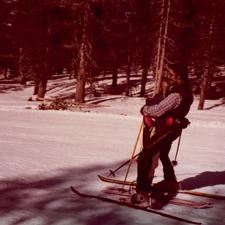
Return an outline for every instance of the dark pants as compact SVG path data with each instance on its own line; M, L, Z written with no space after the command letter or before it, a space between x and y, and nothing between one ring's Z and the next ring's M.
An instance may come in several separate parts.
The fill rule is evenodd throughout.
M169 158L169 154L171 147L172 143L176 138L180 136L181 132L180 128L176 130L169 126L165 126L163 127L159 127L156 129L156 133L150 138L149 137L150 135L148 130L146 126L144 129L143 134L143 149L138 159L138 169L137 174L138 172L137 181L137 189L138 193L140 191L149 192L151 184L149 182L149 172L151 168L152 163L152 159L159 151L160 155L160 159L162 163L163 167L164 177L165 180L174 181L176 180L176 178L173 167ZM163 136L165 135L165 137L161 139L161 140L157 142L157 140ZM155 144L152 143L157 143Z

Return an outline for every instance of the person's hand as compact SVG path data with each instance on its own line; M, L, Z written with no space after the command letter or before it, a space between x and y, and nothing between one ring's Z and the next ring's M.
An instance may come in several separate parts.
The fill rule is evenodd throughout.
M145 105L141 108L140 113L144 116L146 116L146 105Z

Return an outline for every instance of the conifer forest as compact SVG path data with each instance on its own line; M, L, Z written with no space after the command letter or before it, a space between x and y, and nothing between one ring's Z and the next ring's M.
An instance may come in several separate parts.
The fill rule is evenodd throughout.
M199 102L198 109L203 109L205 99L216 99L225 97L225 47L224 43L225 31L225 0L219 0L78 0L0 0L0 73L4 79L13 79L22 84L32 80L34 84L34 93L40 99L44 98L48 81L55 76L67 74L70 79L75 79L73 100L77 103L85 103L86 90L85 85L89 84L91 94L96 94L95 85L103 77L108 77L111 81L111 86L106 90L115 95L119 93L132 97L132 89L137 83L133 81L132 77L137 76L140 88L138 95L142 97L146 95L146 85L150 76L154 81L154 92L158 92L162 78L166 71L166 64L180 62L189 66L189 76L194 94L199 96ZM122 87L118 82L118 78L122 73L126 80Z

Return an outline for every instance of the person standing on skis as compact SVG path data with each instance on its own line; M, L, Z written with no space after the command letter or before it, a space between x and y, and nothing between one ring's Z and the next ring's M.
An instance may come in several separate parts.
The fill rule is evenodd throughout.
M161 100L160 102L153 105L144 105L141 110L143 117L148 116L154 119L155 127L155 134L150 139L151 143L157 142L152 147L145 146L139 156L137 168L137 184L136 193L132 196L131 200L134 204L138 204L142 206L149 206L149 194L152 188L151 183L149 180L149 175L152 165L152 158L159 152L161 163L162 161L164 176L164 180L155 185L156 188L160 188L166 192L176 192L179 188L179 183L177 182L172 163L169 158L169 154L172 143L175 139L181 135L181 131L188 125L189 121L185 117L188 113L193 100L193 96L189 85L188 74L188 70L187 66L179 63L169 65L168 70L168 80L170 87L166 97ZM161 136L165 137L158 141L157 141Z
M154 123L153 118L152 118L148 116L143 116L144 125L143 132L143 149L147 148L151 143L151 137L154 135L155 131L155 127ZM146 101L146 105L151 106L159 103L168 95L169 85L167 78L163 78L161 82L161 88L160 92L156 94L153 98L147 98ZM149 181L151 184L154 177L155 168L158 166L159 155L159 151L152 159L152 164L150 169L149 170Z

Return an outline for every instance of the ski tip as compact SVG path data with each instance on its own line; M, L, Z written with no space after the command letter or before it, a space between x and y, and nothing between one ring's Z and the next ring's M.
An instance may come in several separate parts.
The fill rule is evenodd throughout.
M100 180L102 181L106 181L107 179L108 178L102 175L99 174L97 175ZM110 179L110 178L109 177L109 179Z

